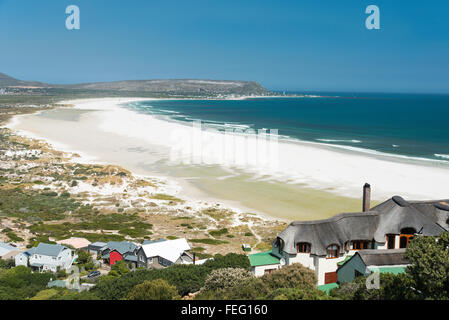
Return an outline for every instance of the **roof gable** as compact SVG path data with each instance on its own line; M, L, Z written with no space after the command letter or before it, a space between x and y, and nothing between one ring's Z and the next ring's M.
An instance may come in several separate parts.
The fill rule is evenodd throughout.
M385 243L385 234L399 234L403 228L414 228L417 232L421 231L424 236L437 236L448 229L443 226L449 227L447 221L449 217L449 201L411 202L395 196L373 208L369 212L347 213L342 213L328 219L309 221L294 221L277 236L284 241L283 251L289 254L296 254L296 243L301 242L307 242L311 244L311 254L322 256L326 255L326 248L333 243L343 247L346 241L355 240L374 240L380 243Z
M29 250L27 251L31 254L35 254L49 256L57 256L64 250L71 250L66 247L58 244L53 244L39 243L38 247L32 248L35 250Z
M160 241L149 243L142 245L142 249L144 252L146 257L149 258L158 256L163 258L173 263L177 261L182 254L186 251L190 250L190 247L185 238L180 238L180 239Z

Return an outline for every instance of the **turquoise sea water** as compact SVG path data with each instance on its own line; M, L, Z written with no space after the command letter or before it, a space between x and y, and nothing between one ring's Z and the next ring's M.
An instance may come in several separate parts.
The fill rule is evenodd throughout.
M242 100L184 100L150 101L132 104L128 108L183 122L189 122L193 120L202 120L204 125L223 130L227 128L242 129L278 129L278 134L284 138L360 148L366 151L373 150L385 153L444 161L449 161L449 95L353 94L335 93L320 97L296 98L269 98Z

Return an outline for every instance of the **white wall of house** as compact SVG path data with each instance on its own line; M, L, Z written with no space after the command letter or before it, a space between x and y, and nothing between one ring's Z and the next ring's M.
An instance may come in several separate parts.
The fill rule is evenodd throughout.
M313 255L312 255L308 253L297 253L295 257L295 255L290 255L289 262L289 264L295 263L299 263L306 267L311 269L314 270L316 269L316 262Z
M61 251L57 257L37 254L30 255L29 261L30 265L33 264L43 264L42 270L44 271L49 270L56 273L58 266L62 269L69 269L72 265L73 257L70 249L66 249Z
M344 255L340 255L338 258L334 258L318 257L318 266L316 271L318 280L318 285L322 285L325 284L325 273L334 272L336 272L338 267L337 263L343 261L347 255L345 253Z
M27 255L23 253L20 253L15 256L15 266L28 266L28 255Z
M278 269L280 268L280 264L274 264L270 265L256 266L251 268L251 272L257 277L263 276L264 275L266 270L274 269Z

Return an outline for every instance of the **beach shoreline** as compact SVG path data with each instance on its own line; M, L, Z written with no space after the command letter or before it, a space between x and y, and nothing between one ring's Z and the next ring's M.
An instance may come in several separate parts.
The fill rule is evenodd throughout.
M25 115L9 122L8 127L29 137L41 139L51 143L56 149L77 153L81 156L77 161L87 162L112 163L125 167L135 174L171 179L181 185L181 194L198 199L220 202L241 212L248 211L267 217L284 221L326 218L341 212L360 211L361 186L366 182L373 184L373 197L374 203L397 194L417 200L424 200L428 198L444 198L444 177L449 177L449 170L435 166L430 163L415 164L419 160L391 159L381 154L368 155L354 150L338 150L337 146L310 142L280 141L279 146L280 154L291 156L286 169L303 176L293 180L294 175L286 176L284 172L276 176L277 172L265 172L259 168L222 168L215 162L208 168L200 168L193 166L163 166L163 172L158 174L153 168L162 168L156 164L162 153L166 156L170 146L166 138L172 130L180 129L181 124L172 123L144 114L139 114L122 107L126 104L143 101L160 100L148 98L103 98L60 101L61 103L75 105L66 109L78 110L82 114L76 114L76 119L65 123L75 126L84 123L78 130L86 131L96 127L92 132L96 137L117 145L117 150L125 145L130 148L146 150L137 152L124 150L141 161L134 159L132 165L117 152L113 153L105 148L105 154L99 157L96 149L87 150L93 146L72 145L68 143L61 143L64 137L64 126L56 123L66 116L58 111L44 111L34 115ZM38 132L43 125L32 120L41 120L54 129L60 139L56 139L54 132ZM412 173L416 176L417 189L410 185ZM54 119L49 120L42 116L53 112ZM307 159L302 159L297 164L298 154L307 155ZM32 125L27 132L23 122L26 118L26 125ZM150 153L156 154L152 163L146 159L154 156ZM242 192L247 194L247 199L243 199ZM432 190L424 190L427 186L432 186ZM382 190L384 184L389 186L386 190ZM177 174L165 174L176 170ZM330 163L335 168L326 168ZM314 209L314 202L319 208ZM318 202L329 202L325 205ZM298 198L291 200L296 194ZM296 172L298 165L301 169ZM419 189L425 191L420 194Z

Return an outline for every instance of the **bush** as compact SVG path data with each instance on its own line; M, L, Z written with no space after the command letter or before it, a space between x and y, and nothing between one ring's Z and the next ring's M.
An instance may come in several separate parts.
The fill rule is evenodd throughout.
M0 300L23 300L35 296L40 291L45 289L52 275L51 273L32 273L29 268L23 266L19 266L14 268L0 270Z
M0 258L0 269L9 269L14 267L15 266L15 262L14 259L10 259L4 260Z
M204 284L211 271L220 268L245 268L249 269L249 261L247 256L239 254L232 253L225 256L219 255L214 256L214 259L208 261L201 265L174 265L164 269L138 270L123 275L115 278L111 277L100 277L98 284L91 290L98 298L109 300L124 299L133 287L144 282L146 280L150 281L158 279L166 280L170 285L174 285L177 288L179 295L183 296L189 293L199 291Z
M142 283L135 286L129 293L127 297L130 300L172 300L180 297L177 294L177 290L175 286L171 285L166 281L161 279L157 279L152 281L145 281Z
M130 271L130 270L126 262L122 260L118 261L111 267L111 272L114 271L119 275L123 275L129 273Z
M285 266L280 269L264 275L261 279L272 289L287 288L291 288L312 289L316 287L317 279L314 271L300 264L296 263L286 266Z
M215 237L216 236L220 236L228 233L228 229L226 228L221 228L223 229L214 230L210 231L209 234Z
M206 290L212 290L212 291L221 289L225 289L236 286L255 276L251 272L241 268L222 268L220 269L213 270L207 278L204 285L203 289Z
M199 294L196 295L195 299L198 300L253 300L262 299L268 294L270 290L268 286L263 282L261 278L251 277L253 278L248 278L235 286L213 291L211 290L201 290Z

